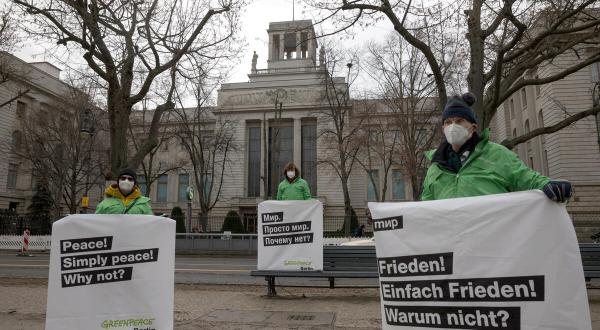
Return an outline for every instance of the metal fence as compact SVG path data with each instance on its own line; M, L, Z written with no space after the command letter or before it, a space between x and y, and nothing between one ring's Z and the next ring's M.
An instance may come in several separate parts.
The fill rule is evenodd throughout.
M46 217L39 217L28 215L21 215L5 212L0 212L0 235L22 235L25 229L30 229L30 235L47 235L51 233L51 221Z

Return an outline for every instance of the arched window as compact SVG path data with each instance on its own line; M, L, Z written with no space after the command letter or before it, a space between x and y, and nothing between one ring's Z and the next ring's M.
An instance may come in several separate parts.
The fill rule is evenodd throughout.
M528 118L525 122L525 133L529 133L530 131L530 126Z

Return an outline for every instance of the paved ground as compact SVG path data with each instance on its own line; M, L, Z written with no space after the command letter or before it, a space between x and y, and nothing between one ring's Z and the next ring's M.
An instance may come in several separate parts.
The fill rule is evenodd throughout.
M380 329L380 319L378 291L374 289L345 289L279 288L279 297L271 298L264 296L265 290L264 286L248 285L226 285L176 284L175 289L175 330L210 329ZM0 278L0 329L21 330L35 330L44 328L47 283L46 279L16 278ZM600 288L588 289L593 328L600 330Z

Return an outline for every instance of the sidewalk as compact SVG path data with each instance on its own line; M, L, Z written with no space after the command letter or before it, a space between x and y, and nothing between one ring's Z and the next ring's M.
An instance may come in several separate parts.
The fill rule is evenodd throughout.
M266 290L264 286L239 285L208 285L176 284L175 289L175 330L210 329L381 329L378 290L374 289L346 289L278 288L278 297L270 298L264 296ZM44 328L47 283L46 279L1 278L0 283L0 324L0 329L25 330ZM593 328L600 330L600 289L588 289Z

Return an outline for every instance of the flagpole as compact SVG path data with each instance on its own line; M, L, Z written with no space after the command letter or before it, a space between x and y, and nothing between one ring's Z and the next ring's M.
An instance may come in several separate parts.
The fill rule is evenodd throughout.
M293 21L295 21L295 0L292 0L293 10Z

